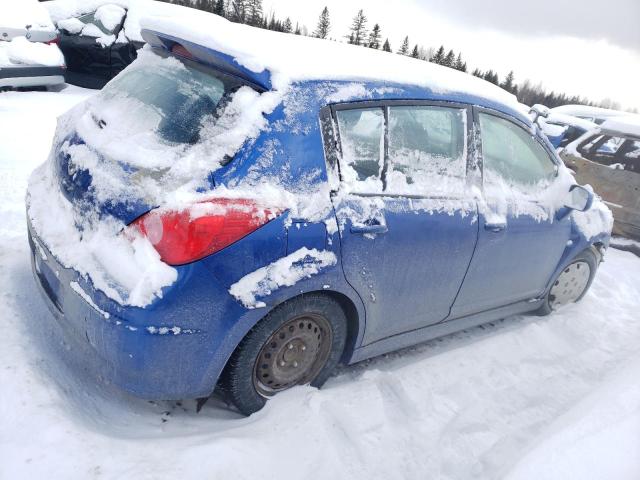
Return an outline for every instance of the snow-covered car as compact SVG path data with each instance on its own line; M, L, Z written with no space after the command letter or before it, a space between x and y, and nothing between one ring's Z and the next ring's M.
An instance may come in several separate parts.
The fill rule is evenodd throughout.
M607 120L597 128L589 131L569 145L561 153L561 157L567 166L575 172L576 179L581 183L590 184L613 211L615 223L612 231L619 235L640 239L640 117L630 115Z
M45 3L59 31L60 37L59 44L67 64L66 79L68 83L89 88L101 88L135 59L138 50L145 44L140 34L139 15L172 11L172 6L149 0L93 0L82 2L71 0L53 0Z
M577 117L552 111L545 117L539 117L538 123L552 145L556 148L562 148L568 145L588 131L591 131L598 126L594 122Z
M550 109L550 113L555 114L567 115L575 117L595 123L599 125L607 120L622 116L634 115L627 112L605 108L582 105L563 105Z
M61 118L48 161L32 174L26 198L34 277L70 345L68 355L81 355L85 365L95 363L102 376L137 396L154 399L207 398L217 385L245 415L260 409L270 397L297 385L321 386L339 362L352 363L479 324L526 312L545 314L563 304L579 300L589 288L608 243L612 220L610 211L588 189L576 183L540 130L531 122L510 93L470 75L410 58L308 37L287 35L231 23L212 14L184 12L183 16L149 18L142 23L146 44L135 61L96 95Z
M35 0L14 0L1 4L0 9L0 88L34 87L56 85L64 82L64 59L57 45L58 39L57 32L44 7Z

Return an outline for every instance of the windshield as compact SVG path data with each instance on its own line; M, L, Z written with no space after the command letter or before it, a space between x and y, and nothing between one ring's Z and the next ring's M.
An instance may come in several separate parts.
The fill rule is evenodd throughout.
M198 142L200 129L206 118L216 116L218 108L226 94L237 88L238 83L229 82L222 76L216 76L195 64L175 61L162 65L152 65L144 66L124 72L105 87L99 96L101 100L113 106L120 104L129 119L128 124L136 123L133 131L152 130L164 141L174 144L194 144ZM108 119L99 118L98 121L108 122Z

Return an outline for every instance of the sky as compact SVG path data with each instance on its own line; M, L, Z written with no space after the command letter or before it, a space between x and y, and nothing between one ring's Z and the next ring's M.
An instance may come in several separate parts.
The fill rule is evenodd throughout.
M348 32L353 17L361 7L368 19L368 28L377 22L382 26L383 38L388 37L395 52L407 34L412 46L416 43L426 48L443 46L462 53L470 68L493 69L503 78L510 70L514 70L518 82L528 79L555 91L585 96L594 101L609 99L621 104L622 108L640 108L640 0L538 0L534 2L513 0L371 0L359 3L342 0L263 0L265 13L275 12L278 17L290 16L295 25L296 20L313 31L322 8L328 6L332 23L331 38L343 39Z

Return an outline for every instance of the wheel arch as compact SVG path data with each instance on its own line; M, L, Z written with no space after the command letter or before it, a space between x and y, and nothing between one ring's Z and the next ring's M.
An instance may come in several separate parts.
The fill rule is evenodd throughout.
M226 356L224 363L217 376L215 385L213 386L212 391L218 386L220 379L224 373L234 353L238 348L244 339L251 331L257 325L270 313L277 308L306 296L313 294L322 295L332 299L337 302L345 314L347 321L347 339L341 359L341 363L349 363L349 362L363 335L364 329L364 308L358 309L356 302L345 293L335 290L320 290L314 289L295 295L275 304L270 308L241 335L237 340Z

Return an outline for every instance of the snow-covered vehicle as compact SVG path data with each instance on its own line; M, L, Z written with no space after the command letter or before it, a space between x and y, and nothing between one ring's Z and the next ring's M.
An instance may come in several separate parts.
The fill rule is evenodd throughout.
M568 145L588 131L592 131L598 125L592 121L577 117L556 112L549 110L548 116L538 118L538 123L552 145L556 148L562 148Z
M101 88L119 73L137 57L137 51L145 44L140 33L139 18L141 14L172 12L175 7L150 0L93 0L85 2L78 2L74 0L53 0L45 3L59 31L60 37L59 44L67 63L66 82L88 88Z
M615 221L613 230L616 234L640 240L640 117L630 115L607 120L597 128L591 130L567 146L560 154L566 165L574 171L578 182L590 184L613 211Z
M623 116L634 115L627 112L605 108L582 105L563 105L550 109L550 113L555 114L568 115L592 122L599 125L609 119Z
M61 117L49 160L32 174L26 200L34 275L53 314L74 346L69 352L94 360L104 377L139 397L158 399L207 398L217 385L246 414L256 411L273 395L299 384L321 385L339 362L352 363L505 316L527 312L545 313L585 295L609 242L612 213L586 188L577 185L546 139L507 92L474 77L429 63L338 43L271 32L235 24L209 14L184 12L183 17L150 18L142 23L145 46L136 60L97 95Z
M16 0L3 3L0 7L0 88L36 87L56 85L64 82L64 72L65 66L64 59L57 45L58 39L57 32L44 7L35 0Z

